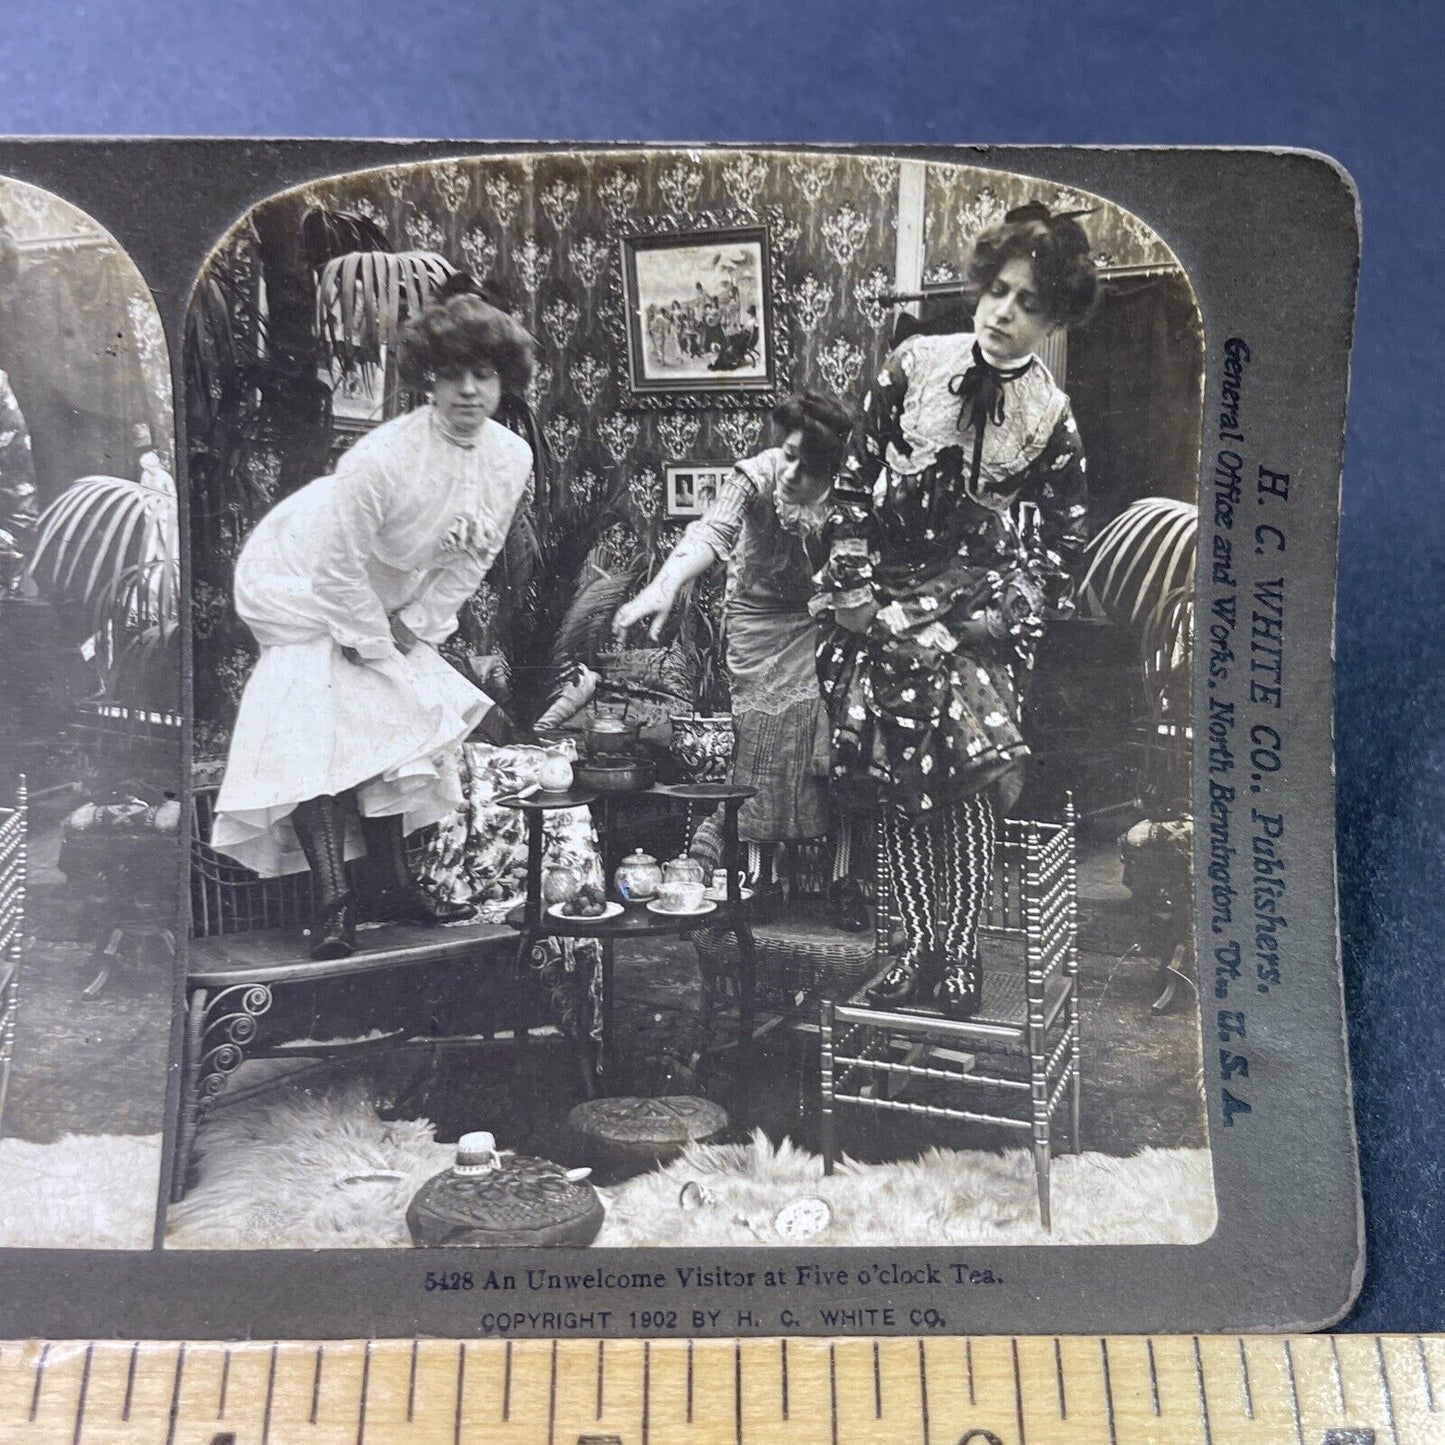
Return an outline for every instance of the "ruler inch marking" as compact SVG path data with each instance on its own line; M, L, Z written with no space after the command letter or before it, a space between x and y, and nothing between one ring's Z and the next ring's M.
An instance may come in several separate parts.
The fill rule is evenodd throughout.
M1342 1417L1348 1417L1349 1409L1337 1341L1335 1335L1329 1335L1329 1342L1331 1358L1332 1373L1339 1404L1340 1413Z
M458 1354L456 1399L454 1417L454 1445L460 1445L462 1428L466 1361L466 1342L462 1340L459 1344ZM506 1353L507 1369L504 1386L503 1419L507 1421L509 1410L511 1342L508 1340Z
M1067 1420L1068 1416L1065 1383L1061 1353L1060 1339L1056 1335L1053 1339L1053 1349L1056 1372L1059 1416L1061 1421ZM971 1394L970 1403L973 1403Z
M930 1424L926 1364L924 1342L921 1337L918 1341L918 1360L921 1418L923 1445L930 1445Z
M694 1341L690 1338L687 1345L686 1413L686 1421L690 1426L693 1422L694 1362Z
M965 1357L969 1403L971 1407L976 1406L975 1381L971 1339L965 1339Z
M651 1386L650 1371L651 1367L650 1356L650 1341L644 1341L643 1360L643 1388L641 1430L642 1445L648 1445L650 1430L650 1398Z
M1297 1440L1297 1445L1305 1445L1303 1430L1298 1384L1290 1340L1286 1337L1284 1341L1284 1351L1290 1388Z
M126 1388L121 1419L123 1423L128 1423L130 1419L140 1346L138 1341L133 1343L130 1352Z
M830 1341L828 1348L830 1404L831 1434L831 1445L839 1445L838 1424L838 1404L836 1366L836 1345ZM691 1417L689 1412L689 1422Z
M554 1445L556 1424L557 1384L557 1370L558 1340L554 1338L551 1342L549 1373L548 1408L548 1426L547 1435L548 1445ZM645 1445L646 1439L646 1368L644 1368L644 1421L643 1440ZM646 1360L646 1344L644 1344L644 1360Z
M1434 1390L1432 1375L1423 1337L1416 1335L1416 1341L1427 1402L1430 1413L1437 1413L1437 1406Z
M1202 1354L1198 1335L1192 1337L1201 1415L1203 1424L1205 1445L1212 1445L1213 1437L1206 1390Z
M271 1346L269 1369L263 1418L261 1445L269 1445L279 1344L273 1342Z
M413 1339L411 1346L406 1420L408 1424L414 1423L415 1397L418 1365L419 1339Z
M595 1420L600 1421L604 1415L605 1339L599 1338L598 1342L597 1363L597 1373L595 1397ZM688 1341L690 1368L691 1341Z
M1255 1417L1255 1413L1248 1359L1243 1337L1239 1337L1238 1344L1245 1412L1247 1418L1252 1421Z
M228 1399L229 1379L231 1364L231 1350L228 1345L223 1347L223 1355L222 1372L218 1395L217 1420L224 1420Z
M1381 1336L1375 1335L1375 1349L1378 1367L1392 1440L1399 1442L1399 1438L1392 1390Z
M504 1358L504 1375L502 1415L503 1422L510 1422L510 1414L513 1352L512 1343L510 1339L506 1343Z
M874 1395L875 1407L875 1419L882 1419L881 1367L879 1342L875 1339L872 1344Z
M317 1424L318 1416L323 1365L323 1354L324 1346L318 1345L315 1353L310 1414L309 1418L312 1425Z
M740 1338L734 1344L734 1379L735 1435L737 1445L742 1445L743 1431L742 1382L742 1346Z
M1103 1378L1110 1445L1118 1445L1117 1429L1115 1415L1115 1407L1112 1389L1112 1380L1107 1338L1101 1336L1100 1343Z
M1146 1340L1153 1414L1157 1418L1161 1416L1160 1390L1152 1338Z
M30 1402L28 1419L33 1424L37 1417L44 1376L48 1355L51 1347L48 1341L43 1346L37 1363L34 1382Z
M186 1342L182 1341L178 1350L172 1388L172 1395L168 1415L168 1425L166 1437L166 1445L174 1445L177 1429L180 1406L180 1397L186 1357Z
M1011 1345L1016 1404L1016 1414L1020 1445L1026 1445L1026 1436L1023 1395L1022 1389L1017 1337L1011 1337Z
M367 1406L372 1342L369 1338L365 1343L363 1354L363 1365L360 1392L356 1445L365 1445Z
M71 1445L80 1445L93 1360L94 1342L88 1342L85 1350L83 1370L76 1411L75 1425Z
M781 1404L783 1420L788 1421L790 1417L789 1408L788 1348L787 1338L781 1338L780 1343L781 1387Z

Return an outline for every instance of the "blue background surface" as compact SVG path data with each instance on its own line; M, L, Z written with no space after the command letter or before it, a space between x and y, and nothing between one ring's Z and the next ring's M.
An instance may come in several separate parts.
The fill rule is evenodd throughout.
M1437 5L1071 3L903 2L650 0L645 3L377 4L370 0L233 0L191 7L127 0L71 5L22 1L5 6L0 75L0 132L15 134L229 134L638 140L1274 144L1319 148L1343 161L1361 189L1365 238L1347 453L1339 603L1338 749L1343 933L1370 1250L1369 1277L1350 1326L1371 1329L1445 1329L1445 1003L1445 862L1445 686L1435 640L1445 621L1445 510L1439 502L1444 354L1441 260L1445 217L1440 97L1445 22Z

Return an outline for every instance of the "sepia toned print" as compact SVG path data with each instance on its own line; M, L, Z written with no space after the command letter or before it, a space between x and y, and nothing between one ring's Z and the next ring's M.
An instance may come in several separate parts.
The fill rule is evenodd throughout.
M1188 278L1158 235L1110 200L1000 170L885 156L659 151L468 158L358 173L272 197L222 240L197 284L186 331L196 734L186 1025L167 1244L183 1249L330 1248L452 1244L638 1246L1199 1243L1216 1222L1191 932L1191 632L1203 367L1201 322Z
M145 283L121 246L86 214L48 191L0 176L0 1247L149 1248L155 1235L172 996L180 911L174 883L181 839L180 558L168 355L160 319Z

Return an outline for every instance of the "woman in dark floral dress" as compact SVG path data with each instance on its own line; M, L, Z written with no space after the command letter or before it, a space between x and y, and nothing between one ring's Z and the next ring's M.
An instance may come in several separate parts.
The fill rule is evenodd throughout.
M1053 330L1084 319L1098 289L1086 235L1077 220L1030 201L976 240L967 280L977 299L972 333L910 337L891 354L868 393L833 496L826 537L829 553L813 606L827 623L818 652L820 681L832 725L833 787L881 810L889 874L905 927L907 947L870 990L875 1006L936 1005L949 1017L968 1017L979 1002L978 926L989 891L997 814L1017 799L1027 747L1019 729L1019 687L1045 620L1070 610L1075 569L1087 538L1085 458L1068 399L1034 353Z

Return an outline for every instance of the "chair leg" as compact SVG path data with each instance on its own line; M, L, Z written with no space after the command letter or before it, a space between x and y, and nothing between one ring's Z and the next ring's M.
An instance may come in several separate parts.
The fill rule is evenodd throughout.
M836 1129L834 1113L834 1002L824 998L821 1009L820 1028L821 1136L824 1175L832 1175L836 1149Z
M1050 1174L1051 1156L1049 1140L1045 1137L1041 1140L1036 1138L1033 1147L1034 1164L1041 1222L1043 1229L1047 1232L1051 1232L1050 1187Z
M181 1056L181 1071L179 1113L171 1175L170 1202L175 1205L184 1197L199 1120L200 1108L200 1067L208 1000L206 989L196 989L188 999Z
M1070 1086L1071 1128L1071 1138L1074 1154L1082 1154L1082 1145L1080 1124L1081 1114L1081 1080L1077 1054L1075 1054L1071 1066L1072 1073Z

